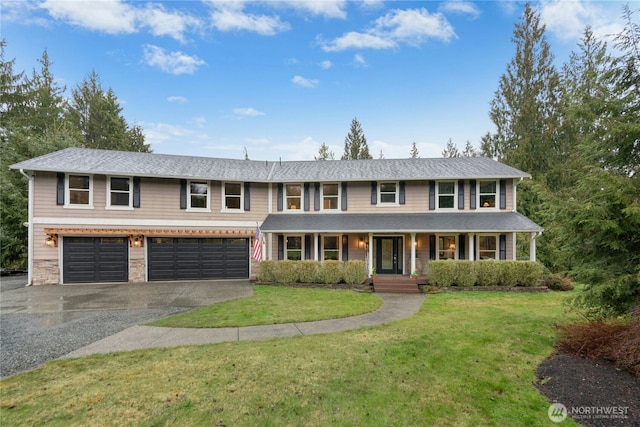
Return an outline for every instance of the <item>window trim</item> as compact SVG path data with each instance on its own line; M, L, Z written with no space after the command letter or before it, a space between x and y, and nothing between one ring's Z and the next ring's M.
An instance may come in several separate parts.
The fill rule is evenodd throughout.
M122 210L133 210L133 177L129 176L107 176L106 194L106 198L105 209ZM128 180L129 190L128 189L129 200L128 205L111 205L111 178L119 178ZM126 192L118 190L113 190L117 192L123 194Z
M244 213L244 183L242 182L231 181L221 182L221 211L224 212L240 213L240 212ZM226 190L226 184L236 184L240 186L240 192L239 196L234 195L231 197L239 197L240 201L240 205L239 208L231 208L227 207L226 201L227 197Z
M493 237L495 240L495 249L493 258L484 258L487 260L500 260L500 234L484 233L482 234L477 234L476 241L476 251L478 260L482 260L481 253L480 243L482 237ZM490 252L485 250L484 252Z
M458 260L458 251L459 245L458 236L454 234L437 234L436 237L436 260ZM454 241L454 248L440 250L440 238L449 238L453 237ZM453 258L441 258L439 252L450 251L453 250Z
M288 245L289 241L289 238L300 238L300 260L305 260L305 239L304 235L296 234L292 234L283 236L284 240L284 248L283 260L289 260L289 249ZM293 249L297 251L299 249Z
M330 182L320 183L320 210L330 212L337 212L341 210L342 185L338 182L339 183ZM336 197L337 201L337 206L335 209L329 208L324 207L325 196L324 191L324 185L336 185L338 190L337 195L333 196L333 195L329 196L332 198Z
M435 189L436 205L436 209L439 210L450 211L458 209L458 182L455 180L444 180L440 181L436 181ZM453 206L449 208L450 207L440 207L440 183L452 183L454 188L453 194L446 194L446 196L453 197Z
M187 206L186 210L194 212L211 212L210 206L211 200L211 185L210 181L204 180L187 180L187 184L186 188L187 192L186 197L187 195ZM206 183L207 187L206 200L206 207L202 208L198 207L191 207L192 200L191 185L193 183Z
M321 260L322 262L326 261L325 256L325 238L329 237L338 239L337 240L338 245L337 249L329 249L332 250L336 250L338 253L338 259L336 260L342 261L342 236L337 234L328 234L326 235L322 235L321 244Z
M89 174L74 174L66 173L65 176L65 199L64 208L79 209L94 209L93 200L94 187L93 182L93 175ZM88 190L89 197L88 204L71 204L71 190L69 183L71 176L89 177L89 186ZM80 191L75 188L74 191ZM80 189L83 191L86 191L84 189Z
M399 206L400 181L379 181L377 187L377 193L378 201L377 206ZM382 193L381 188L383 184L395 184L394 202L382 202L382 194L392 194L389 192Z
M476 188L477 186L476 195L476 205L478 209L487 210L499 210L500 180L485 179L487 180L477 180ZM481 183L487 183L492 182L496 184L495 193L481 193ZM486 195L493 194L494 198L494 206L482 206L480 201L483 194Z
M304 185L301 181L300 183L294 182L284 183L283 188L283 207L284 211L293 212L304 212ZM289 208L288 199L289 198L288 193L288 186L295 185L300 186L300 194L299 198L300 200L300 205L295 209ZM298 196L291 196L294 197L298 197Z

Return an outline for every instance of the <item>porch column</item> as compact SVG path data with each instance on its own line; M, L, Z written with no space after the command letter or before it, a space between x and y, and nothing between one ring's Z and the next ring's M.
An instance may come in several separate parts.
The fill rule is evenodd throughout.
M265 260L272 260L272 239L273 233L267 233L265 239L264 239L266 247L266 254L263 253L262 259Z
M416 233L411 233L411 267L410 274L414 274L413 273L416 269Z
M314 247L313 252L314 256L314 260L317 261L319 260L318 247L318 237L319 239L318 233L314 233L314 237L313 242Z
M531 232L530 235L531 236L530 241L530 260L532 261L536 261L536 238L539 234L535 232Z
M516 242L517 244L516 232L513 232L512 235L512 254L513 252L512 258L513 260L517 260L517 247Z
M468 250L468 259L472 261L476 260L475 259L475 248L473 244L475 234L473 233L469 233L468 236L468 246L467 244Z
M373 234L369 232L369 240L368 249L369 253L368 262L369 263L368 267L368 271L370 274L373 269Z

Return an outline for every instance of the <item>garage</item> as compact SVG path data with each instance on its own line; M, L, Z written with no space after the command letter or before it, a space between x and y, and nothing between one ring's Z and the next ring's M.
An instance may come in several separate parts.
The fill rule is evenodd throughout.
M63 283L121 282L128 282L128 239L124 237L64 237L63 244Z
M148 239L148 280L152 281L165 280L193 280L216 279L245 279L249 277L249 240L245 238L187 238L153 237Z

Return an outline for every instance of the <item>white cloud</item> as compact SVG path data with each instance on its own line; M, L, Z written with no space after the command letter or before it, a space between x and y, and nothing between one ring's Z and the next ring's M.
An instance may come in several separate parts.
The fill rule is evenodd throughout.
M241 2L212 2L208 3L214 8L211 14L212 25L219 31L251 31L263 35L273 35L290 29L290 25L286 22L282 22L278 16L255 15L247 13L243 11L244 4Z
M319 85L319 81L315 79L310 79L302 77L302 76L297 75L292 78L292 83L298 86L306 88L315 88Z
M181 104L189 102L187 101L189 100L185 97L181 96L169 96L168 98L167 96L167 101L170 102L181 103Z
M461 0L449 0L440 5L439 10L445 12L454 13L465 14L469 15L474 18L477 18L481 13L475 4L467 1Z
M400 42L411 45L419 45L431 38L438 39L446 42L456 36L452 26L441 13L429 13L425 8L403 10L396 9L389 12L375 21L372 27L364 32L349 32L329 42L319 39L322 49L326 51L341 51L349 49L387 49L397 47Z
M236 115L244 117L253 117L262 116L266 114L251 107L247 107L249 108L235 108L233 111Z
M353 63L355 66L360 67L365 67L368 65L365 59L364 58L361 54L355 54L354 56Z
M193 124L200 128L204 128L205 125L207 121L205 117L201 116L196 116L189 120L189 123Z
M546 29L561 40L572 41L579 39L582 35L586 26L589 25L597 38L604 38L619 32L622 28L619 18L621 9L619 3L572 1L549 0L541 2L539 9L541 21L546 25Z
M332 67L333 65L333 63L329 60L325 60L320 63L320 66L324 69L328 69Z
M281 3L282 5L297 9L305 13L328 18L337 18L344 19L347 17L346 8L347 1L343 0L329 1L331 0L315 1L288 0Z
M180 41L184 41L184 33L188 31L201 26L200 20L196 17L177 12L167 11L162 5L148 4L143 7L136 7L135 3L126 3L120 0L108 1L102 0L88 1L74 0L70 1L46 0L39 4L52 17L89 30L103 32L109 34L130 34L138 32L145 28L149 29L154 36L169 36Z
M168 53L162 48L148 44L144 46L144 60L148 65L158 67L163 71L174 75L187 74L193 74L199 66L207 64L196 56L191 56L179 51L170 52Z

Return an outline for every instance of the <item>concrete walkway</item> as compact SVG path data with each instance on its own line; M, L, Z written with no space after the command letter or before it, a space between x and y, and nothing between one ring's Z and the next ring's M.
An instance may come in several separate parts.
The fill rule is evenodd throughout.
M374 312L352 317L311 322L293 323L274 325L220 328L170 328L146 326L134 326L101 340L76 350L62 357L62 359L86 356L91 354L127 351L151 348L172 347L190 345L199 345L246 340L257 340L278 337L289 337L307 335L331 333L371 326L379 325L406 318L416 313L420 308L424 300L424 294L377 294L383 299L384 303L380 309Z

